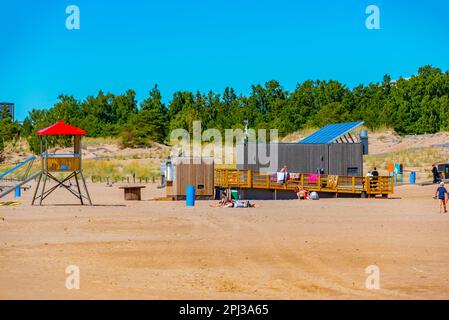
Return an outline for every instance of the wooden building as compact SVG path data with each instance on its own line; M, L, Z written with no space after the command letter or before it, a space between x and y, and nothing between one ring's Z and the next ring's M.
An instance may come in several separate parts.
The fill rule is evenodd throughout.
M280 170L283 166L287 166L289 172L304 173L315 173L320 169L325 174L351 176L363 176L363 155L367 150L367 134L359 136L352 131L364 123L363 121L355 122L327 125L310 136L296 143L268 143L263 146L267 155L276 156L277 170ZM255 144L245 143L241 148L237 148L237 153L243 149L243 155L236 154L238 159L242 159L241 163L237 163L237 169L259 171L269 166L260 163L258 155L260 144ZM275 150L274 145L277 149L274 155L271 153Z
M197 199L213 199L214 195L214 164L212 159L204 158L200 159L192 158L174 158L176 159L167 160L165 164L166 196L178 200L185 199L186 195L186 187L192 184L195 188L195 194Z

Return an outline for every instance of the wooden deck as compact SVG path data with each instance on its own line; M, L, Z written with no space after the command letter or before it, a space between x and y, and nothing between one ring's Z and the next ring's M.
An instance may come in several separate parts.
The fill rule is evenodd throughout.
M306 190L311 191L339 194L365 194L369 196L381 195L386 197L394 192L394 184L393 177L383 176L376 177L377 179L368 177L352 176L328 175L324 174L320 175L316 174L302 174L296 179L291 179L283 184L271 180L270 175L248 170L222 169L216 169L214 177L215 186L226 188L246 188L276 190L286 190L295 191L299 185Z

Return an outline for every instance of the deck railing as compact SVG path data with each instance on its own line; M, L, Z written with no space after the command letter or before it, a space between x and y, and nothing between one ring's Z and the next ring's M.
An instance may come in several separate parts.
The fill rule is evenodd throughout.
M302 174L296 175L294 179L291 178L282 183L278 182L276 178L268 174L250 170L220 169L216 169L214 177L215 186L226 188L234 187L241 188L248 188L278 190L287 190L296 191L298 187L304 188L305 190L323 192L360 194L365 193L371 195L385 195L392 194L394 190L394 182L392 177L385 176L373 177L350 176L319 174Z

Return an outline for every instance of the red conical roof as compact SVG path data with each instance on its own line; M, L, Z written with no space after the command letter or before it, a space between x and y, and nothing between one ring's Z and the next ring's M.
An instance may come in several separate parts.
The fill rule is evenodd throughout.
M64 123L63 121L59 120L57 123L50 126L46 128L40 130L35 133L39 136L48 135L85 135L86 131L71 125Z

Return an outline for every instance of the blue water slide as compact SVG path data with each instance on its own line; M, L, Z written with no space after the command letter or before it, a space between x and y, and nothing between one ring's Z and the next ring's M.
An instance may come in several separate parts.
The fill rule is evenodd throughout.
M32 155L34 156L31 156L24 161L20 163L14 167L10 169L3 173L0 173L0 179L2 179L9 174L20 168L26 164L30 162L35 160L36 158L36 156Z
M0 198L4 197L5 196L13 191L17 188L19 188L23 185L36 178L43 173L41 172L43 171L38 171L31 175L26 178L25 180L17 182L17 183L5 190L0 190Z

